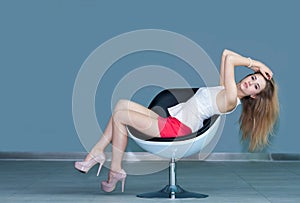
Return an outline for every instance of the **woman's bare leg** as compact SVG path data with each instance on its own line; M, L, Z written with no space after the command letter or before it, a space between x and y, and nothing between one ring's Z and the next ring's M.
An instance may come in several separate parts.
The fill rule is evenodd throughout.
M157 119L158 118L158 114L141 105L131 101L127 100L120 100L117 104L114 110L114 113L123 110L135 111L136 112L152 118ZM112 119L111 117L104 132L100 139L95 145L88 156L85 159L86 161L89 160L94 156L104 151L104 150L112 140L112 136L113 130L112 126L113 124Z
M155 137L160 136L159 131L158 125L157 118L153 118L148 115L134 111L130 110L119 110L114 112L112 120L112 129L113 133L112 142L113 147L112 150L112 155L111 170L119 172L122 168L122 161L124 152L127 145L128 138L127 135L127 131L126 126L129 125L138 130L150 136Z

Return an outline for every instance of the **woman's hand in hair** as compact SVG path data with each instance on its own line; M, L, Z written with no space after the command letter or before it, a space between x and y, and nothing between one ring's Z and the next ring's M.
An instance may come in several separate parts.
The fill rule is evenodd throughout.
M260 62L256 61L254 61L253 66L252 65L251 69L256 72L261 72L264 77L269 80L271 80L273 76L273 73L269 67L268 67L264 64Z

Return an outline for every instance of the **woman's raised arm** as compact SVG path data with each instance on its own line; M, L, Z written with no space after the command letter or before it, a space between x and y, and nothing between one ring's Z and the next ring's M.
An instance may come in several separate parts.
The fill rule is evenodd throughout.
M272 78L273 74L271 70L266 65L259 61L255 60L252 59L248 57L248 64L244 65L256 72L261 72L265 78L270 80ZM233 51L226 49L224 49L223 53L222 53L220 69L220 85L223 86L224 86L224 75L225 77L224 70L226 56L231 55L242 57L241 55Z
M222 54L221 60L220 71L220 85L223 86L224 86L224 71L225 59L227 55L232 54L230 55L235 55L240 56L239 54L234 52L227 49L224 49L223 53Z

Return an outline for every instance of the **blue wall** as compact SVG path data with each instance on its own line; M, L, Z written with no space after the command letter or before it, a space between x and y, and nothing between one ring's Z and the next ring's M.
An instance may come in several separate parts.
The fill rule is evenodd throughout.
M0 135L0 151L61 152L84 151L74 127L72 115L72 92L76 76L82 64L92 51L104 42L120 34L134 30L151 28L168 30L182 34L196 42L206 51L216 65L219 66L221 52L225 48L233 49L247 56L262 60L272 68L279 86L281 107L280 121L277 132L266 152L299 153L299 136L297 122L299 111L297 103L298 84L300 72L298 56L300 31L298 22L300 18L299 9L300 4L296 1L235 1L231 0L223 1L212 0L208 1L137 1L58 0L0 0L0 7L0 88L1 92ZM214 152L247 152L247 146L240 143L238 124L240 109L228 116L223 134ZM148 53L141 57L137 55L119 62L115 67L133 67L152 64L153 61L169 67L185 65L174 59L170 60L154 53ZM120 77L112 71L105 90L99 90L96 98L106 100L106 95ZM110 114L110 109L98 112L99 123L104 127ZM137 96L137 100L145 104L149 98L149 94ZM140 149L131 141L127 150L135 151ZM242 67L237 74L237 79L244 75L245 71ZM194 86L200 85L195 82Z

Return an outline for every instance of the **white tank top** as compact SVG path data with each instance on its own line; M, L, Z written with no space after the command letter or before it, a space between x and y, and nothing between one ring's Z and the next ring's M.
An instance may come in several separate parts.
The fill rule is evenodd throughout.
M184 124L191 128L192 132L195 132L200 129L203 125L203 121L208 118L214 115L227 114L232 112L237 108L235 107L232 111L225 113L221 113L218 108L216 101L217 94L224 89L224 86L217 86L215 87L205 87L199 88L195 95L185 102L176 105L172 107L168 108L169 114L177 119ZM237 98L237 105L241 104L239 98Z

